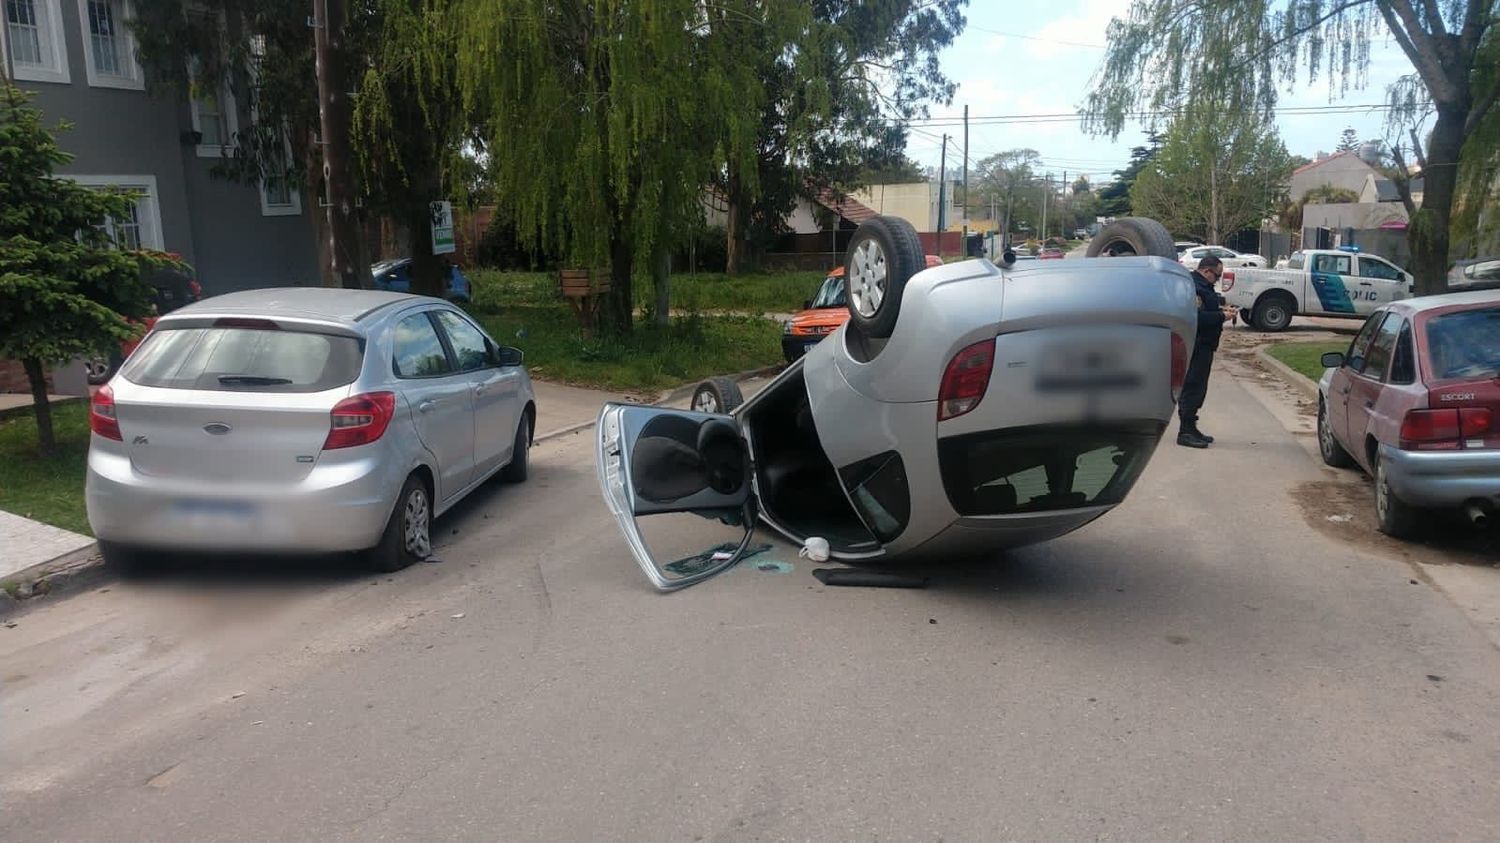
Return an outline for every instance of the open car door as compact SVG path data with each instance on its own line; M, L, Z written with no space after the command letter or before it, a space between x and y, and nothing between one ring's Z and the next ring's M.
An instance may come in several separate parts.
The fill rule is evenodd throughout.
M611 403L604 406L599 419L596 462L603 495L641 569L659 590L670 591L700 582L732 567L746 551L755 528L756 506L751 490L751 456L737 420L731 416ZM692 514L700 519L666 518L673 514ZM706 533L718 532L718 540L703 540Z

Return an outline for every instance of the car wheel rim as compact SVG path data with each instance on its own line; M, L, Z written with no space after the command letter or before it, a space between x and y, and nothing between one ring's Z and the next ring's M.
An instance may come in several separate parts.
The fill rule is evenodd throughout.
M1383 524L1386 520L1389 507L1389 492L1386 480L1386 473L1383 465L1378 463L1376 473L1376 500L1377 516Z
M107 375L109 367L108 362L102 359L96 358L87 361L85 365L87 374L91 378L97 380L101 380Z
M1267 311L1266 322L1273 327L1281 327L1286 323L1287 319L1285 311L1278 307L1273 307Z
M1137 254L1135 249L1128 241L1122 240L1112 240L1107 242L1101 251L1102 255L1111 257L1118 256L1134 256Z
M877 240L868 239L856 249L852 263L852 273L849 283L849 295L857 313L865 317L873 317L879 310L886 294L887 260Z
M1333 454L1333 444L1331 430L1327 423L1326 412L1320 408L1318 423L1319 437L1325 459Z
M694 411L706 413L714 413L718 411L718 403L713 393L709 390L702 390L694 396L692 407Z
M403 521L406 550L413 555L423 559L431 552L430 533L430 513L425 492L415 488L407 498Z

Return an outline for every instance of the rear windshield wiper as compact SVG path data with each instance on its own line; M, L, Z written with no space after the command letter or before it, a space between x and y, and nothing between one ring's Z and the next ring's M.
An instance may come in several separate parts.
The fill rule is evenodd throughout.
M252 385L259 386L286 385L294 382L289 378L246 375L223 375L218 377L218 382L224 385Z

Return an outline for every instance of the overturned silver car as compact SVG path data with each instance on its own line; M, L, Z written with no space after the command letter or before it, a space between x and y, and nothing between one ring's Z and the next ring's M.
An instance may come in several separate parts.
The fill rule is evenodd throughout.
M609 403L599 417L597 463L603 494L642 570L657 588L668 591L698 582L731 567L748 549L756 525L763 524L799 544L822 537L834 559L853 562L905 561L1006 548L1055 538L1087 524L1120 503L1140 476L1171 417L1197 327L1193 286L1164 228L1150 220L1124 219L1101 230L1088 251L1111 258L1024 263L972 260L928 268L915 230L900 218L878 217L859 226L846 256L850 321L743 404L734 384L717 378L700 386L691 411ZM653 550L644 528L653 516L689 512L729 525L737 539L688 558Z

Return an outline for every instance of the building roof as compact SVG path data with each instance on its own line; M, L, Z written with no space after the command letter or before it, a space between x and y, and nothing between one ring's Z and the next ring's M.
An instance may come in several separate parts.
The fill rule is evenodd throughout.
M818 190L812 199L820 205L857 225L878 215L876 211L848 196L841 196L831 189L826 187Z
M1340 158L1354 154L1351 150L1334 154L1311 162L1295 169L1293 173L1295 175L1305 172Z

